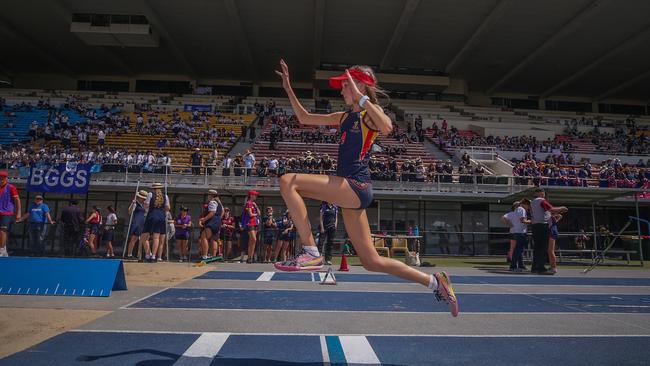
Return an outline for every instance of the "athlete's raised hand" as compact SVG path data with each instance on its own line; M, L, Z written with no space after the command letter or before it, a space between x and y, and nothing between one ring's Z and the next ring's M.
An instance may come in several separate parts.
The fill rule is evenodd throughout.
M275 73L279 75L281 77L282 81L283 87L285 90L290 89L290 79L288 67L286 63L282 58L280 61L281 71L275 70Z
M356 84L356 83L347 69L346 70L347 82L343 87L347 89L348 93L352 96L354 100L356 104L364 94L360 91Z

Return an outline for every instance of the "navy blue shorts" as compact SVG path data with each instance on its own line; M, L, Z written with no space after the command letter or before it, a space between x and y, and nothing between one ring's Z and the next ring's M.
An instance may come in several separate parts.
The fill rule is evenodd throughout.
M183 232L181 233L176 233L175 235L175 239L178 240L188 240L190 235L189 236L189 232Z
M220 230L221 225L220 221L216 220L211 220L207 222L204 225L205 228L209 228L213 234L216 233L218 233Z
M144 232L151 234L156 234L154 233L162 234L166 234L166 224L164 218L163 220L159 220L155 218L148 218L145 222L144 228Z
M103 236L102 238L104 242L113 241L114 239L114 230L106 230L105 232L104 230Z
M129 236L141 236L143 232L143 224L139 223L131 226Z
M553 240L558 240L559 238L559 232L557 228L557 227L554 226L550 228L550 232L549 234L550 238L555 239Z
M373 200L372 184L368 182L362 182L349 177L344 179L346 179L350 186L359 198L360 202L360 207L357 209L364 209L370 206Z
M100 224L91 224L90 229L90 233L95 235L99 233L100 229Z
M212 235L211 240L212 240L216 241L220 239L219 237L220 235L220 228L219 226L215 229L211 229L212 233Z
M264 244L267 245L273 245L274 237L272 236L265 236L264 239Z
M4 231L8 231L10 226L14 222L15 216L13 215L0 215L0 230Z

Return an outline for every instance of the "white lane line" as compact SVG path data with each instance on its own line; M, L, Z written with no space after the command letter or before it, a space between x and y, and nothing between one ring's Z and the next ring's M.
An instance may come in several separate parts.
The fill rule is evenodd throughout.
M272 277L274 276L275 272L264 272L255 280L258 281L271 281Z
M384 336L397 337L416 337L443 338L447 337L454 338L508 338L531 337L574 338L598 338L609 337L613 338L634 337L638 337L650 338L650 334L595 334L591 333L587 334L510 334L419 334L377 333L375 334L365 334L366 337L380 337ZM100 330L72 329L67 332L96 333L117 333L140 334L204 334L201 332L173 331L160 331L122 330L112 330L104 329ZM281 332L277 333L259 332L238 332L229 334L232 335L287 336L347 336L338 334L304 333L293 333ZM354 336L352 333L347 335Z
M339 339L348 364L372 364L376 365L381 363L365 336L340 336Z
M169 289L169 287L168 287L152 293L151 294L131 302L119 308L120 309L126 309L135 304L139 302L149 298L158 294ZM102 292L103 294L103 289Z
M183 354L174 364L175 366L188 365L196 366L205 365L207 366L211 364L216 356L227 340L230 334L228 333L203 333Z
M212 358L216 356L229 337L231 333L217 333L207 332L209 333L204 333L187 349L183 355L189 357L208 357Z
M483 295L502 295L506 294L521 295L548 296L587 295L592 295L611 296L611 293L595 292L515 292L504 290L504 292L474 292L456 291L456 294ZM257 288L251 287L211 287L207 288L197 287L181 287L172 287L176 290L229 290L256 291L307 291L322 292L324 288L316 288L318 289L308 288L299 289L293 288L275 288L261 287ZM431 294L431 291L418 284L417 285L421 290L393 290L369 289L363 289L363 293L390 293L411 294ZM620 296L649 296L650 293L634 292L626 293L613 294ZM342 288L331 291L340 292L359 292L358 288ZM284 283L293 281L272 281L276 284ZM453 284L455 288L462 285ZM416 287L416 284L412 284L412 287ZM304 283L310 281L301 281ZM345 284L349 286L349 282ZM251 281L253 284L255 281Z
M633 316L646 315L649 313L619 312L611 312L607 311L603 312L580 310L582 311L542 312L500 312L496 311L488 312L460 312L464 315L482 315L503 316L524 315L531 316L544 315L567 316L588 316L597 314L618 315L628 315ZM286 312L286 309L274 309L222 308L197 308L175 307L131 307L126 309L130 310L165 311L196 311L245 312ZM364 310L363 314L420 315L434 315L449 314L445 311L395 311L391 310L371 311ZM358 310L298 310L294 309L290 312L297 313L358 313Z
M330 363L329 353L325 336L321 335L319 336L323 362L323 364L327 366L331 364Z

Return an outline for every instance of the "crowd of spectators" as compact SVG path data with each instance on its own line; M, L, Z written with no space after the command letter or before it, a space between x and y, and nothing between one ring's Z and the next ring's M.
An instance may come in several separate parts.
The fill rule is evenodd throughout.
M171 157L163 149L167 147L200 148L216 149L231 146L236 142L237 136L233 130L221 127L212 126L205 128L210 118L215 117L218 124L235 125L245 125L242 118L234 119L217 113L193 112L189 118L183 118L177 111L167 114L151 111L139 112L133 122L128 115L119 112L116 105L109 107L103 105L98 109L87 108L74 97L68 97L61 108L52 107L47 101L41 101L35 106L24 102L10 107L4 106L4 112L11 115L36 109L48 111L46 121L32 121L28 133L32 144L15 144L4 147L0 152L1 164L8 168L20 168L35 164L51 164L69 162L87 163L103 165L105 169L123 171L127 166L146 171L155 171L156 167L162 167L171 165ZM135 149L118 148L106 146L107 135L120 136L134 132L140 135L162 135L154 146L140 146ZM78 113L77 124L71 121L70 113ZM78 146L73 146L74 136L78 142ZM60 144L52 144L51 141L60 141Z
M590 162L568 165L548 160L543 161L535 159L534 156L529 155L521 161L514 160L513 176L518 176L517 183L522 184L528 184L558 186L590 186L597 185L604 188L648 188L650 180L650 159L645 163L642 159L635 165L623 163L618 159L609 159L594 167Z
M460 131L454 127L447 128L446 120L440 129L435 122L425 132L437 146L444 150L460 148L470 146L488 146L507 151L522 151L534 153L551 153L555 155L576 151L579 147L579 142L586 142L595 145L595 153L624 153L634 155L645 155L650 154L650 134L646 127L642 128L638 127L633 119L627 119L625 124L609 125L600 120L586 119L565 121L564 135L559 135L552 139L540 140L533 136L482 136L466 131ZM579 126L593 126L592 130L586 132L580 131ZM614 133L601 131L605 128L614 129Z
M573 140L586 141L594 145L597 152L602 153L624 153L634 155L646 155L650 153L650 134L647 127L638 127L633 119L628 118L625 124L610 125L606 125L599 121L595 123L585 124L588 126L593 126L593 129L586 131L582 131L577 127L582 125L576 120L565 122L564 134ZM606 132L605 127L608 131L615 130L612 132Z
M171 166L172 158L165 152L150 150L137 150L119 149L111 147L97 148L89 148L83 147L76 149L65 148L61 145L44 145L39 148L33 148L28 145L16 145L0 151L0 167L7 169L18 169L25 167L43 165L52 165L71 162L83 164L101 165L105 171L123 171L128 167L146 172L153 172L156 167Z

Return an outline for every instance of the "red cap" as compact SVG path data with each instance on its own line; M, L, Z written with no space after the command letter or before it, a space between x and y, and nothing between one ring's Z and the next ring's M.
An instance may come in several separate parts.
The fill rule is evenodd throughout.
M255 190L250 190L249 192L248 190L248 195L251 196L258 196L261 194Z
M8 177L8 172L6 171L0 171L0 177Z
M351 68L347 70L353 79L361 82L369 86L375 87L376 82L375 78L371 75L357 68ZM342 89L342 81L347 80L346 72L338 76L332 77L329 80L329 84L332 88L337 89Z

